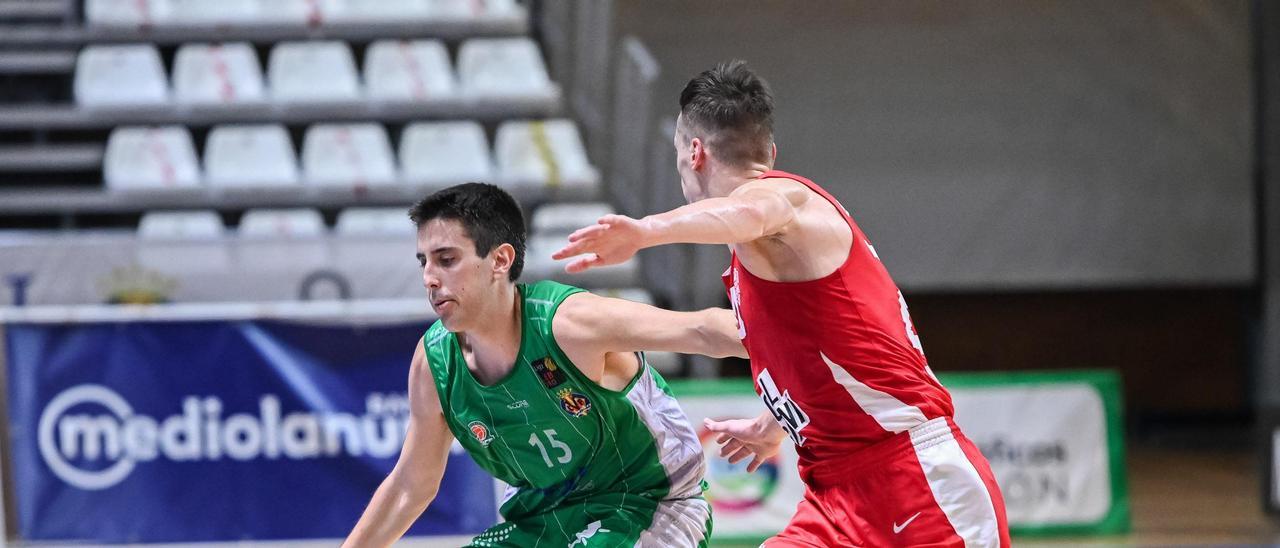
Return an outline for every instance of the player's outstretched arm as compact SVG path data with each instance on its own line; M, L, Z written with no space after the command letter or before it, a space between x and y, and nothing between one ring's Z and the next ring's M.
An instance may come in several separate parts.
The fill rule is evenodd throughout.
M609 352L661 351L722 357L732 356L747 357L746 351L737 335L736 317L730 309L709 309L692 312L675 312L632 301L603 297L588 293L578 293L566 298L557 310L552 323L554 337L560 344L601 356Z
M436 496L444 470L448 453L453 437L446 424L422 343L420 340L410 368L408 391L410 410L410 419L404 444L396 465L377 490L368 506L342 547L359 547L388 546L399 539Z
M721 446L719 455L728 459L730 463L737 463L749 457L751 458L747 468L748 472L753 472L767 460L777 454L786 433L770 413L766 412L754 419L733 419L717 421L709 419L704 419L704 425L707 430L717 434L717 441Z
M755 181L743 185L726 197L705 199L667 212L648 216L638 220L623 215L608 215L600 218L597 224L582 228L571 234L567 245L552 256L556 260L580 256L566 265L566 272L577 273L590 268L622 263L644 248L675 243L732 244L747 242L779 233L795 218L797 208L812 193L795 190L792 185L773 185L763 181Z

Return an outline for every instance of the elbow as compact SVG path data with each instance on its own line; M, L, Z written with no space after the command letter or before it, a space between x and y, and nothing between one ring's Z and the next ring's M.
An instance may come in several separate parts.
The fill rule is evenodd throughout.
M717 358L732 357L746 358L747 354L745 349L737 335L736 317L728 309L711 309L706 311L706 320L698 323L697 332L697 338L706 355Z
M410 478L398 475L389 483L392 490L392 496L398 505L421 514L438 494L439 486L438 482L433 483L423 478Z

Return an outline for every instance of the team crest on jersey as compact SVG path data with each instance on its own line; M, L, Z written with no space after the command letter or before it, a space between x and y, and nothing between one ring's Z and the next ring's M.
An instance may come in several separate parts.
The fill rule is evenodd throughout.
M548 389L556 387L565 382L566 378L564 371L548 356L535 360L530 363L542 384Z
M482 446L487 447L494 439L492 432L485 424L478 420L469 423L468 428L473 436Z
M587 415L592 406L590 400L584 395L567 388L563 388L557 393L562 409L566 412L575 417L583 417Z

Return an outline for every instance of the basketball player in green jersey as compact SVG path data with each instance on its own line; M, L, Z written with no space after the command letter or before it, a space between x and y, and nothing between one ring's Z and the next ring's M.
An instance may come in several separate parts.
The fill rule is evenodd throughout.
M440 318L419 341L409 372L410 424L398 462L376 492L344 546L387 546L400 537L436 496L452 440L456 438L479 466L511 486L499 508L505 520L473 539L471 546L586 548L622 546L687 547L706 545L711 528L710 507L702 497L705 465L700 441L661 377L645 363L641 350L745 356L730 309L672 312L637 303L601 297L555 282L515 284L523 266L525 234L523 218L515 199L494 185L470 183L435 192L413 207L409 215L418 226L417 253L431 305Z

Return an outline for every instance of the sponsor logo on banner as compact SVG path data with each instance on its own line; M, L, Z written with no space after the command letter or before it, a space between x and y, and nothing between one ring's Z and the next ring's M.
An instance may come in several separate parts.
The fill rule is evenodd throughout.
M133 405L109 387L83 383L60 392L44 406L37 427L39 455L54 474L68 484L84 490L102 490L123 482L137 467L158 459L187 462L198 461L277 459L294 460L366 455L381 458L394 456L402 446L408 419L408 402L403 394L370 393L366 398L366 414L295 412L285 413L276 394L261 394L256 410L231 413L217 396L186 396L174 402L178 412L163 417L134 412Z
M757 510L765 504L777 489L779 478L780 457L776 455L768 459L753 473L746 472L751 459L746 459L735 464L730 464L727 459L718 456L719 444L715 441L716 435L701 425L698 429L698 436L708 463L706 478L711 488L705 494L715 512L731 513L742 513Z
M1054 384L977 387L951 391L956 409L956 422L986 457L1001 489L1011 523L1022 525L1040 525L1094 522L1103 518L1112 504L1104 405L1096 389L1086 384Z

